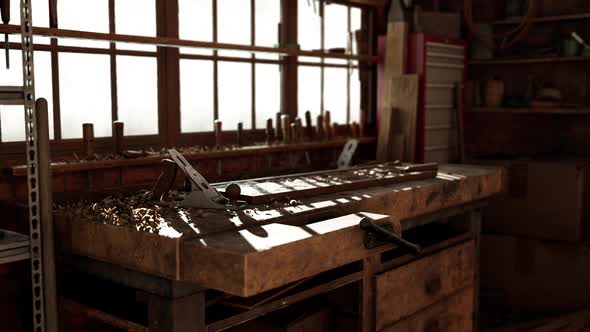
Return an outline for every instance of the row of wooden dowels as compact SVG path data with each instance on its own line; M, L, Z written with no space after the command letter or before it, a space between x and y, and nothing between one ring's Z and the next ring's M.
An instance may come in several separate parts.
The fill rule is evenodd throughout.
M324 115L318 115L316 121L316 127L313 126L311 112L307 111L305 114L305 128L301 118L298 117L292 122L290 116L279 112L276 115L276 127L273 126L273 118L268 118L266 125L266 144L283 143L287 144L293 143L329 140L336 137L338 123L331 123L331 116L329 111L324 112ZM83 159L92 159L95 153L94 148L94 128L92 123L85 123L83 126ZM123 155L125 151L123 150L124 124L121 120L113 122L113 153L116 155ZM216 120L214 124L216 149L224 146L222 131L223 130L222 121ZM354 122L349 125L348 131L353 138L357 138L361 136L361 129L358 123ZM238 122L236 140L235 144L243 147L244 141L243 124Z
M267 119L266 126L266 143L270 145L276 142L289 144L293 143L319 141L332 139L336 136L338 124L331 122L331 118L330 111L325 111L323 116L318 114L315 127L313 126L311 112L307 111L305 114L305 128L301 118L298 117L291 121L291 116L278 112L275 119L276 127L274 127L272 118ZM216 147L223 147L222 134L223 126L221 120L215 120L215 127ZM361 129L358 123L354 122L349 125L349 132L352 137L357 138L361 136ZM236 143L237 146L242 146L244 134L243 133L243 125L240 121L237 128Z

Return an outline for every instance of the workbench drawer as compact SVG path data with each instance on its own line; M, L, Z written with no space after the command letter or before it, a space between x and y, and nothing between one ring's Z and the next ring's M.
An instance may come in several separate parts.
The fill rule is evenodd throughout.
M385 328L379 332L464 332L473 330L474 288L470 286L447 298L411 316Z
M427 307L473 284L474 278L475 249L473 241L468 241L440 252L378 275L376 279L376 330L378 331Z

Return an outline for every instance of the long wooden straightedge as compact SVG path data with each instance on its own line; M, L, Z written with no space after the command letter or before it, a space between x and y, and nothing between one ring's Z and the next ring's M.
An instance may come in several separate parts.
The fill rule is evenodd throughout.
M278 177L248 180L240 183L242 199L251 204L262 204L285 199L295 199L318 195L329 194L358 189L395 184L403 182L430 179L436 177L438 171L434 169L415 171L405 169L394 163L365 166L341 170L334 170L300 174ZM224 184L216 187L220 192L224 192Z

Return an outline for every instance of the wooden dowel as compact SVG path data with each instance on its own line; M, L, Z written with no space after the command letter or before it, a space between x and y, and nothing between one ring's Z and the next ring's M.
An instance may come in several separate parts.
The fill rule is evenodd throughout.
M324 125L325 135L328 140L332 139L333 135L331 126L331 115L330 111L325 111L324 116Z
M114 137L114 153L120 156L123 152L124 127L124 123L121 121L114 121L113 123Z
M237 143L237 146L240 147L243 145L243 123L241 122L239 122L237 126L237 135L236 139Z
M299 142L304 141L304 137L302 119L298 117L295 119L296 127L297 141Z
M333 124L332 122L331 128L332 138L334 138L338 136L338 130L339 126L335 121Z
M360 126L357 122L353 122L351 127L352 137L355 138L359 138L360 136Z
M55 251L53 220L52 214L53 210L51 170L50 163L50 147L49 130L48 105L45 99L40 98L36 102L37 131L38 139L38 151L39 181L38 186L40 213L40 225L41 229L43 270L44 296L47 331L58 331L57 295L56 284Z
M274 141L274 138L275 134L273 126L273 122L272 118L268 118L270 119L267 119L266 128L266 137L267 145L271 145Z
M281 116L281 123L282 127L283 139L284 143L291 143L291 131L290 120L290 116L285 114Z
M221 148L223 144L222 137L222 121L220 120L216 120L214 121L215 133L215 146L218 150L219 149Z
M277 112L276 115L275 119L276 121L276 138L279 142L283 140L283 136L282 121L281 116L282 116L281 112Z
M308 141L312 141L313 139L313 127L311 113L309 110L305 112L306 131Z
M84 158L88 160L92 159L94 155L94 139L95 141L93 124L91 123L84 123L83 126L83 138Z
M291 130L291 136L292 142L297 143L299 140L299 138L297 124L296 122L292 122L290 126Z
M324 127L324 119L322 115L318 115L317 118L317 124L316 122L317 130L317 140L319 141L324 140L325 136Z

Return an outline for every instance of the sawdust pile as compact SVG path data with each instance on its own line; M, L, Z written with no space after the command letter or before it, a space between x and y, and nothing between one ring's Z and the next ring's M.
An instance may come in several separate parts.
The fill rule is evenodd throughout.
M61 205L55 205L56 212L74 220L82 220L98 222L120 226L130 227L142 231L153 233L158 233L161 228L178 223L183 223L183 219L199 217L204 213L200 209L188 208L184 208L178 204L184 198L184 194L174 191L170 192L162 201L152 200L150 191L144 190L137 194L125 196L109 196L97 202L91 202L83 201Z

